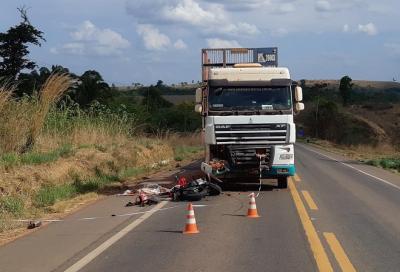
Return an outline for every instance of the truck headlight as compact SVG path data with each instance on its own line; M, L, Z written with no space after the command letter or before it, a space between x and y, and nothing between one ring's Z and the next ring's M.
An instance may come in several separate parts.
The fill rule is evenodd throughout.
M281 154L279 158L281 160L289 160L293 159L293 154Z

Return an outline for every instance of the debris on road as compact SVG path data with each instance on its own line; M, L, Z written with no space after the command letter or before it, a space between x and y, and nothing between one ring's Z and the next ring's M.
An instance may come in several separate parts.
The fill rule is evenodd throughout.
M125 190L127 191L123 191L125 192L121 194L117 194L117 196L134 196L135 194L130 190Z
M213 175L220 175L230 171L231 170L227 167L228 163L223 160L215 159L214 159L207 164L211 167Z
M144 183L141 188L137 190L139 194L142 193L144 193L148 195L158 195L167 194L170 190L155 183Z
M177 201L198 201L207 196L215 196L221 194L222 190L220 186L217 185L200 178L189 182L183 182L182 177L177 180L177 185L171 189L171 194L172 200Z
M42 222L38 220L34 221L30 221L27 228L29 229L33 229L41 226L42 224Z
M138 196L136 197L135 204L143 207L147 205L151 205L156 204L160 202L160 199L155 195L149 195L144 192L140 192Z
M127 207L137 205L142 206L157 204L162 200L185 201L198 201L207 196L216 196L222 193L221 187L202 178L190 181L185 177L181 177L175 176L176 184L171 189L161 186L156 183L144 183L135 191L127 190L118 196L135 196L135 201L133 202L129 201L125 206Z

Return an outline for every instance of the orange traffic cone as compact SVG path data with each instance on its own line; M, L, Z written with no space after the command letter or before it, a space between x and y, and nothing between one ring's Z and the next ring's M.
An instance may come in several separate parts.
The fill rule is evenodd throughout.
M185 228L186 229L182 232L185 234L194 234L199 233L196 222L195 217L194 211L192 203L189 203L187 209L187 218Z
M252 218L256 218L261 217L258 214L256 206L255 198L254 193L251 193L250 196L249 208L248 209L247 217Z

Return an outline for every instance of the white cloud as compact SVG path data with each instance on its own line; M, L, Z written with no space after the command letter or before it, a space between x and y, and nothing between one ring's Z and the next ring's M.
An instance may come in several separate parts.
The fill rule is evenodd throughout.
M295 11L295 5L292 3L297 1L295 0L237 0L200 0L200 1L212 3L218 3L224 6L225 10L237 12L249 11L253 11L257 10L262 11L265 13L287 13Z
M108 28L104 29L101 29L95 26L92 22L87 20L88 21L84 21L78 29L70 34L72 38L75 42L72 47L81 47L82 44L88 44L92 43L93 47L97 48L105 54L111 53L115 53L120 50L128 48L130 46L130 42L124 38L118 33ZM76 45L76 43L81 43L81 45Z
M49 51L55 54L62 53L74 55L85 55L108 56L122 55L124 49L130 48L130 42L124 38L118 33L108 28L101 29L94 25L91 21L87 20L82 23L76 30L70 33L72 41L65 44L58 48L53 48Z
M271 2L271 0L218 0L220 1L212 0L203 0L206 2L216 3L217 2L223 4L224 6L227 10L238 11L247 11L256 9L261 8L265 6Z
M165 6L162 10L163 17L170 21L182 23L198 27L198 28L210 33L220 33L234 35L239 35L243 34L252 35L259 33L259 31L256 26L245 22L233 23L226 12L223 5L219 4L210 4L205 7L200 6L200 4L194 0L181 0L176 6Z
M372 36L378 34L378 30L376 26L372 23L369 23L364 25L360 24L358 26L358 31L361 32L365 33Z
M220 29L219 30L215 29L209 32L214 32L224 34L239 35L243 34L248 35L252 35L260 33L260 32L256 26L246 23L240 22L237 24L230 24L222 25ZM211 30L211 25L209 29Z
M223 6L217 5L214 6L215 8L214 12L203 9L198 3L193 0L183 0L175 6L168 6L164 7L162 12L164 17L172 21L182 22L194 25L201 26L205 22L209 22L213 23L220 19L224 19L224 15Z
M332 11L332 6L330 2L326 0L321 0L317 1L315 5L315 9L320 12L328 12Z
M181 39L179 39L174 43L174 47L177 49L185 49L187 48L187 44Z
M62 52L66 52L73 55L84 55L86 51L86 47L85 44L76 42L70 42L72 43L67 43L62 46Z
M255 25L240 20L236 22L231 18L231 14L225 10L225 5L221 4L211 3L200 0L174 0L170 1L162 0L149 1L137 0L128 2L127 11L141 24L158 24L173 23L185 28L193 28L206 34L215 33L226 35L254 35L260 32Z
M142 38L144 42L146 49L151 50L161 50L165 49L170 46L171 42L169 37L166 35L162 33L155 27L151 25L147 24L141 24L137 26L137 32Z
M208 47L213 48L236 48L243 47L235 40L226 40L217 38L213 38L211 39L207 39L207 41Z
M347 33L348 32L350 31L350 26L347 24L346 23L343 27L343 32Z

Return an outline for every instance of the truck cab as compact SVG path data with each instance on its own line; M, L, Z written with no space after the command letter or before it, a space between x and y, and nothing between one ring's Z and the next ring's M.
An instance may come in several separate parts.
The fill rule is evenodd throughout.
M236 49L202 49L202 63L203 87L196 90L196 111L202 114L203 124L203 138L205 146L205 159L201 166L202 170L210 177L223 182L232 181L252 181L269 178L278 180L278 187L287 188L287 178L294 175L296 171L294 160L294 144L296 140L296 129L293 118L294 114L304 109L302 101L302 90L291 79L288 68L278 66L277 48L238 48Z

